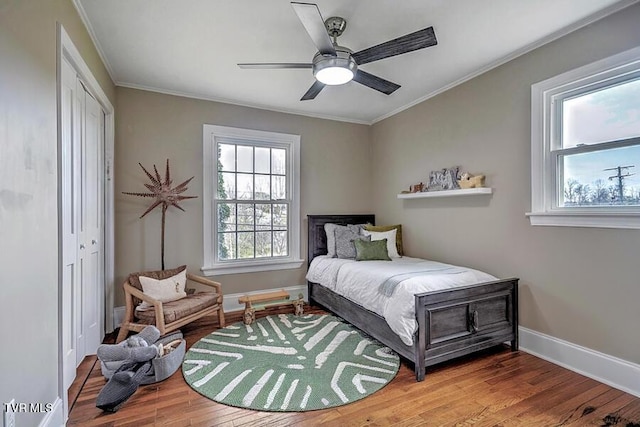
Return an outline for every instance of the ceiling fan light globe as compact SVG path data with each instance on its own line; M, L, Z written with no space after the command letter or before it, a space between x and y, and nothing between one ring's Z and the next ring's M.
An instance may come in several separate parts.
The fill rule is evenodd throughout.
M336 50L336 56L324 55L319 53L314 56L312 68L315 78L322 83L329 85L339 85L347 83L353 79L357 69L357 65L351 56L351 51L346 48L339 46L335 46Z
M350 69L337 66L320 69L315 75L316 79L323 83L327 85L339 85L347 83L353 79L354 73Z

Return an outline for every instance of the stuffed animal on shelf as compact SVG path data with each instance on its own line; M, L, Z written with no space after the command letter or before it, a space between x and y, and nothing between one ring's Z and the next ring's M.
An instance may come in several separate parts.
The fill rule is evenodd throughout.
M410 191L411 193L422 192L424 188L424 185L421 181L419 184L415 184L411 186L410 187Z
M479 188L484 187L485 175L478 175L474 176L469 173L462 173L460 180L457 181L461 189L465 189L474 188Z

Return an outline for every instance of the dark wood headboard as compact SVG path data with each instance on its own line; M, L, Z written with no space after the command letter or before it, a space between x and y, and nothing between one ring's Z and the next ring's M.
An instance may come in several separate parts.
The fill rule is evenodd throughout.
M351 215L308 215L308 263L309 265L315 256L327 254L327 241L324 226L327 223L333 223L342 225L355 224L361 224L366 223L375 224L375 215L371 214L353 214Z

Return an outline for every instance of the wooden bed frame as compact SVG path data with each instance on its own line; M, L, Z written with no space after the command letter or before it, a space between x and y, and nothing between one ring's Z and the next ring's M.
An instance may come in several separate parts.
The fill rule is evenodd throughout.
M512 351L518 350L518 277L444 290L415 294L415 310L418 327L412 347L404 344L390 328L383 317L316 283L308 282L308 303L322 306L394 350L400 355L414 363L417 382L424 380L426 367L510 341ZM308 215L308 264L315 256L327 254L326 235L324 229L325 223L348 224L376 223L374 215Z

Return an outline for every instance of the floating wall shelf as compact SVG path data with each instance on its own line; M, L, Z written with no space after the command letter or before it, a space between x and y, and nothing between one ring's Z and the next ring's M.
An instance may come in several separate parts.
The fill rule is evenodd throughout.
M396 198L400 199L428 198L441 197L464 196L472 195L487 194L492 194L492 188L483 187L481 188L459 189L453 190L447 190L427 192L407 193L398 194Z

